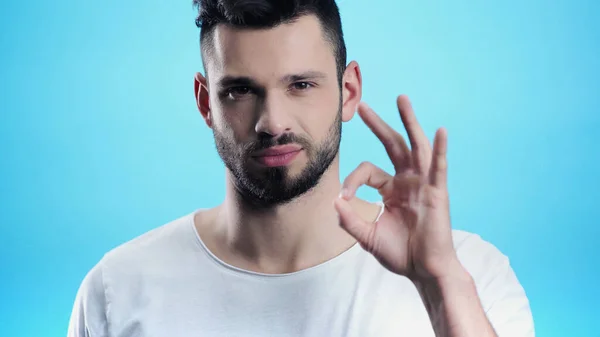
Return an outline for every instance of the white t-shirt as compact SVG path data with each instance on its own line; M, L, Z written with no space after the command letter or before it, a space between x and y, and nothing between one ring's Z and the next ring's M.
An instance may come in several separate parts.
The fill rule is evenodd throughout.
M357 244L340 255L320 265L294 273L279 275L262 274L239 269L225 263L209 252L194 229L194 212L153 230L108 252L84 279L77 294L68 330L68 337L238 337L402 337L435 337L427 312L412 282L387 270ZM484 308L499 337L534 337L534 328L528 300L506 257L492 245L475 234L454 230L453 235L459 258L474 279Z

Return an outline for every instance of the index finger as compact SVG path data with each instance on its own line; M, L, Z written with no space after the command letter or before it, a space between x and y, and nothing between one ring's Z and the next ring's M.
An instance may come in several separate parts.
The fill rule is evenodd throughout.
M400 171L405 167L410 166L411 160L410 150L404 138L384 121L365 103L361 102L358 106L358 114L365 123L383 144L393 164L396 171Z

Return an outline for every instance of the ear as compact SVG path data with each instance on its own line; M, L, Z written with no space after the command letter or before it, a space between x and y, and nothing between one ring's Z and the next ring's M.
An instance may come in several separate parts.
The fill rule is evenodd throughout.
M342 120L345 122L351 120L355 113L362 97L362 78L359 66L356 61L352 61L346 68L342 81L342 93L343 97L342 114Z
M210 108L208 87L206 78L201 74L197 72L194 79L194 91L196 103L198 108L208 127L212 127L212 118Z

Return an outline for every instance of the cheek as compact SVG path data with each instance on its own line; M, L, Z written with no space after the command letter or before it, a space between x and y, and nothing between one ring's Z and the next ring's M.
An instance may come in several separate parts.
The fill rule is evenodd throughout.
M329 92L328 94L319 95L319 97L315 97L311 101L310 106L307 110L306 128L307 128L315 140L321 141L329 136L329 132L333 123L336 121L339 110L339 99L336 93Z
M229 108L218 109L221 110L217 114L216 125L222 134L233 140L237 143L244 143L250 138L254 129L254 125L251 113L237 107L235 109L228 107Z

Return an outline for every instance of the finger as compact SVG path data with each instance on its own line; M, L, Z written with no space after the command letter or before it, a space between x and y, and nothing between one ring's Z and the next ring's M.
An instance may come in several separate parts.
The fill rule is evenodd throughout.
M431 146L429 141L423 130L419 124L410 102L407 96L402 95L397 98L398 109L403 123L407 132L411 145L413 165L417 172L422 173L427 172L430 163L431 153Z
M338 197L334 202L334 206L339 216L340 222L340 226L352 236L364 247L369 247L369 242L373 235L374 226L361 218L352 208L348 201Z
M381 193L385 193L385 189L389 187L393 178L391 175L369 162L363 162L352 172L348 176L344 181L342 185L342 191L341 195L344 199L349 200L354 196L359 187L366 185L375 188Z
M434 146L431 164L430 173L430 183L435 186L440 187L445 187L447 184L447 132L443 127L437 130L434 141Z
M403 137L386 123L365 103L361 102L358 107L358 113L361 118L383 144L393 164L396 171L400 171L404 168L410 165L411 160L409 147Z

